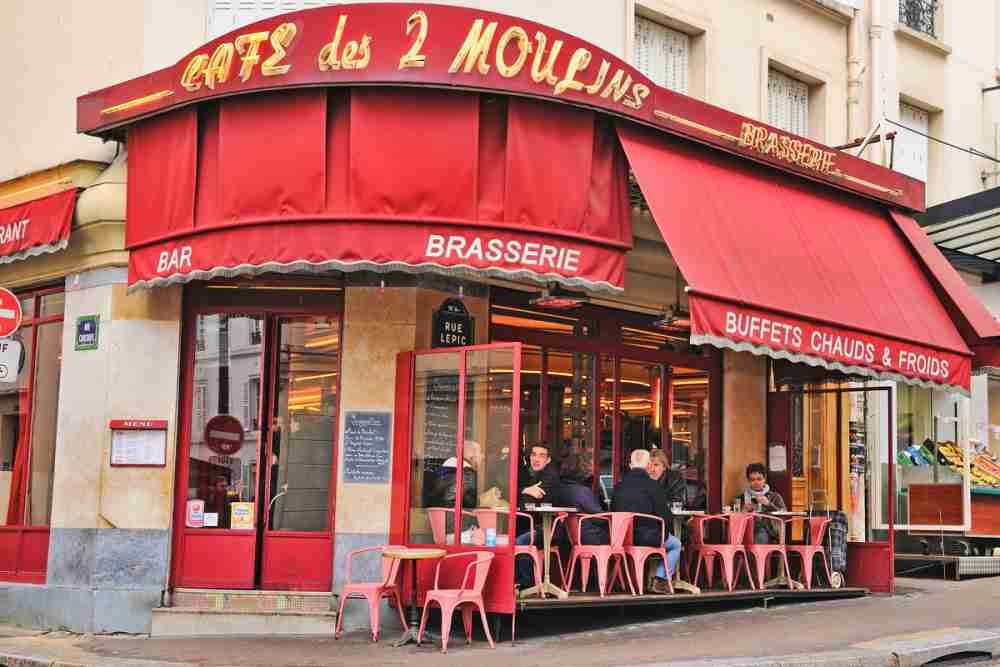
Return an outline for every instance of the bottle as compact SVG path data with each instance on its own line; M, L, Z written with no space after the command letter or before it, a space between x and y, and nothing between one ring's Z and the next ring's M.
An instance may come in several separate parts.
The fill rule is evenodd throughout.
M485 532L485 547L496 547L496 530L493 528L487 528Z

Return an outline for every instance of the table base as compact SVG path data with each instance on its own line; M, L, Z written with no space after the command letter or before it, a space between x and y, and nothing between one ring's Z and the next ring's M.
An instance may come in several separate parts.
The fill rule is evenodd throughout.
M555 585L544 580L541 584L530 587L519 592L519 597L529 597L535 595L539 595L544 598L546 594L550 595L559 599L565 599L569 597L569 593Z

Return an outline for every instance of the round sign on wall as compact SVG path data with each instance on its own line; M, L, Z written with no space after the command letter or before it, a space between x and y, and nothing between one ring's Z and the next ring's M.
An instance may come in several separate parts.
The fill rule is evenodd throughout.
M205 425L204 439L207 447L212 451L220 455L230 456L238 452L242 446L244 433L241 423L238 419L230 415L217 415L209 420Z
M0 288L0 337L7 337L14 333L19 327L22 319L22 312L19 299L10 291L4 288Z

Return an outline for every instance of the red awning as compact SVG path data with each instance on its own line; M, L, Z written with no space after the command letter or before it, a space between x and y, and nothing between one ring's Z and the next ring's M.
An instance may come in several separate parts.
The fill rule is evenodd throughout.
M11 262L42 254L56 252L67 247L76 197L76 189L71 189L0 210L0 264Z
M746 162L621 123L617 128L632 168L667 245L687 281L692 323L692 342L760 354L854 374L968 391L972 355L904 238L884 211L866 203L786 178Z
M592 112L517 98L506 99L468 93L373 88L345 90L315 89L237 97L178 111L135 124L129 128L128 221L129 285L154 286L216 277L292 271L406 271L522 279L617 294L624 286L625 254L632 245L626 162L612 122Z

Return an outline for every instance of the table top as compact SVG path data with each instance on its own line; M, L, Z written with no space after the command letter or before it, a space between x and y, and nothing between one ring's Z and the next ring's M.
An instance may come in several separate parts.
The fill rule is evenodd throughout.
M545 506L538 505L532 506L525 505L523 511L535 513L552 513L577 512L579 508L573 507Z
M441 558L447 553L444 549L434 548L412 548L399 546L386 548L382 552L384 556L401 560L420 560Z
M706 512L701 510L683 510L675 511L671 510L671 513L676 516L702 516L706 515Z
M806 517L808 513L800 511L795 511L782 510L778 511L767 512L763 513L775 516L797 516Z

